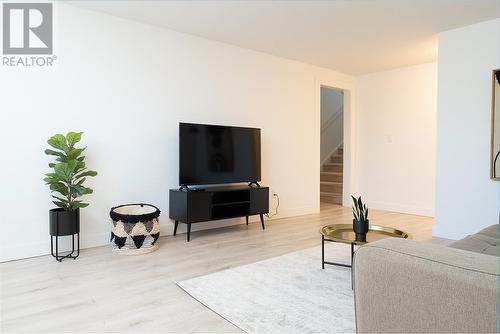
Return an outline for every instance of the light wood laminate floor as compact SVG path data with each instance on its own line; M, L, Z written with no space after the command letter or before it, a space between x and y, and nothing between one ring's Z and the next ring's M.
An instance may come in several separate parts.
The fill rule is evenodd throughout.
M320 245L319 227L334 223L351 223L352 219L350 208L322 204L322 213L267 221L266 230L262 231L259 222L204 231L193 232L191 242L187 243L184 235L160 237L160 251L140 256L123 256L112 254L109 247L100 247L83 250L78 260L68 260L58 263L49 256L45 256L0 264L1 276L1 332L219 332L241 332L237 328L193 299L177 286L174 282L197 276ZM431 240L433 218L372 210L370 223L396 227L408 232L413 240Z

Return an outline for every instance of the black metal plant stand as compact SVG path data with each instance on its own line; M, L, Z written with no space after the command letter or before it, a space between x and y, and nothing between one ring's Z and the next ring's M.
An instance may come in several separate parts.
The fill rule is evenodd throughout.
M57 236L51 236L51 254L57 261L62 262L63 259L68 258L76 259L79 255L80 251L80 242L79 233L76 233L71 235L72 241L72 251L65 255L59 255L59 248L58 241L59 237ZM77 242L77 247L75 250L75 236L76 234ZM55 239L55 254L54 251L54 237ZM76 249L76 255L73 255L75 252Z
M76 259L79 255L80 251L80 240L79 236L80 232L80 213L79 209L73 210L65 210L61 208L57 208L49 210L49 222L51 241L51 254L58 262L62 262L63 259L68 258ZM59 254L59 238L64 236L71 236L72 240L72 248L70 252L63 255ZM75 249L75 235L77 240L77 244ZM55 239L55 251L54 248L54 237Z

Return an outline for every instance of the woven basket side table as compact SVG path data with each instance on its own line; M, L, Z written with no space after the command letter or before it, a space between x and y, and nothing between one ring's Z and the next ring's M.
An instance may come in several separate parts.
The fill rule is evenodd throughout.
M110 212L110 216L112 221L111 232L111 244L114 252L125 255L135 255L148 253L157 250L159 247L158 239L160 235L160 224L159 219L160 211L155 205L139 203L141 204L129 204L113 207Z

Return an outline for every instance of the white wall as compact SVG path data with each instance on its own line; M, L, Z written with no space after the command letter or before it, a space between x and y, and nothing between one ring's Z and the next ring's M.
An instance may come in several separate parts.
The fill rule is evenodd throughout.
M459 239L484 227L498 222L499 202L499 184L489 179L490 157L491 96L492 92L491 81L492 70L500 67L500 20L498 19L440 33L439 38L439 48L437 146L436 221L433 232L436 236L454 239Z
M343 131L343 111L344 95L342 91L325 87L321 87L321 129L320 160L322 164L330 157L332 153L342 145L344 132Z
M87 183L95 190L87 199L92 204L82 212L82 241L84 247L107 244L109 235L109 208L117 204L135 202L147 202L160 206L163 235L171 233L172 225L168 218L168 189L178 185L178 121L262 127L262 182L281 196L280 217L310 213L319 211L319 87L323 82L344 89L354 89L354 78L332 71L236 47L82 9L57 3L56 47L57 67L50 69L0 69L0 88L1 94L0 131L3 145L1 169L3 177L1 197L2 209L1 260L5 260L45 254L49 252L48 209L52 207L49 190L42 181L49 159L43 154L47 138L55 132L83 131L88 165L99 172L99 176ZM215 226L211 223L196 227Z
M356 164L358 192L372 208L430 216L434 215L435 175L435 150L437 71L435 62L372 74L359 77L357 93L357 160Z

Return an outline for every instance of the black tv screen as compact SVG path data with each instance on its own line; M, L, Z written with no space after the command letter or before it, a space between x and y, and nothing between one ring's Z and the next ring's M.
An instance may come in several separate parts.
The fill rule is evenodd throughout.
M257 182L261 180L261 169L260 128L251 128L198 124L185 123L180 123L179 130L179 185L194 185L217 184L245 182Z

